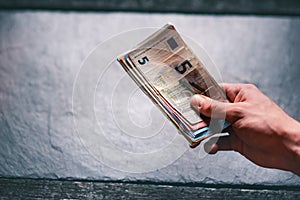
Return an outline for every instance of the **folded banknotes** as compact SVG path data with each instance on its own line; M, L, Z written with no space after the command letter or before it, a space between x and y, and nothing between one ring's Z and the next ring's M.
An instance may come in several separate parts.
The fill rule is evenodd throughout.
M190 99L193 94L202 94L220 101L226 101L226 95L222 89L208 72L203 64L186 44L173 25L168 24L144 40L133 49L124 54L117 59L124 69L146 95L153 101L189 142L191 145L195 145L212 134L216 133L216 129L210 128L211 120L203 117L195 110L190 105ZM217 123L220 130L229 125L223 120L218 120L213 123Z

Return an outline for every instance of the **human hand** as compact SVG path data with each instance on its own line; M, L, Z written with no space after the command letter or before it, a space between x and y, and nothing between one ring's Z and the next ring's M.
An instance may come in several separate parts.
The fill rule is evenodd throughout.
M300 123L289 116L269 98L253 85L247 84L223 84L222 86L227 96L233 103L221 103L202 95L194 95L191 99L191 105L205 116L210 117L213 111L214 113L226 107L226 115L225 120L231 123L231 127L229 131L229 135L220 137L217 143L210 146L210 153L213 154L218 151L229 150L237 151L248 159L257 164L264 167L281 169L291 171L300 175Z

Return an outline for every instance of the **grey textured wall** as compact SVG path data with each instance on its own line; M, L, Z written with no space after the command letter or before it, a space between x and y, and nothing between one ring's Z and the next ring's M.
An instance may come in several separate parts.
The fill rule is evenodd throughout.
M26 12L22 11L10 12L1 11L0 16L0 135L0 176L5 177L71 178L79 179L116 180L139 180L163 182L187 182L233 184L295 185L300 186L300 179L291 173L258 167L235 152L225 152L199 159L197 150L188 150L177 160L167 167L146 173L127 173L112 169L106 166L93 157L86 149L75 132L72 107L72 98L73 84L76 76L84 59L95 46L113 35L133 28L149 26L159 27L168 22L174 23L181 32L193 38L203 46L220 69L224 82L249 82L254 83L292 116L300 121L299 102L300 90L299 86L300 82L299 78L300 72L298 56L300 52L300 18L272 17L204 16L192 15L152 14L96 13ZM172 126L167 122L167 129L177 134ZM123 141L124 145L130 145L130 141Z

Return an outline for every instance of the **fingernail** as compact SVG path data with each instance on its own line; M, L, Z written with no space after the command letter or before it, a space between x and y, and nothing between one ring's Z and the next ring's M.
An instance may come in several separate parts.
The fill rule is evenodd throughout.
M190 100L190 104L195 108L197 108L201 107L201 103L202 105L204 101L204 99L202 96L198 95L193 95Z

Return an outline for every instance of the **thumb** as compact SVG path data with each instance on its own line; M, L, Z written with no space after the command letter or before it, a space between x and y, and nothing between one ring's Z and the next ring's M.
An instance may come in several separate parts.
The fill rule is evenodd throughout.
M237 112L233 112L234 108L234 103L227 103L214 100L206 96L197 94L191 97L190 102L193 107L202 114L208 117L219 119L224 119L229 122L232 123L237 120L238 116L234 114Z

